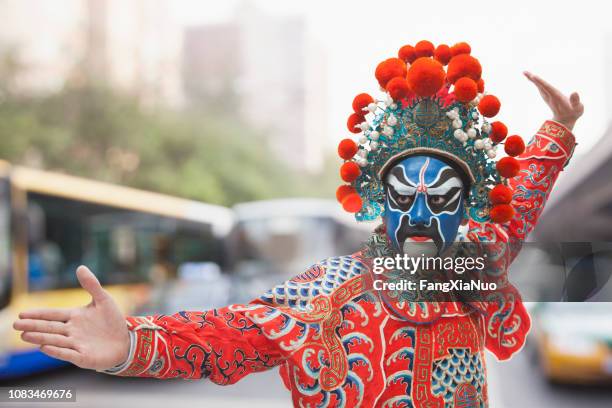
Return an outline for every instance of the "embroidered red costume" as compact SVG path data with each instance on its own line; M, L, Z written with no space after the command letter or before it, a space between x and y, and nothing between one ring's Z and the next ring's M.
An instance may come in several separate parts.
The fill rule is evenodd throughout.
M485 347L503 361L522 347L530 327L530 320L516 291L509 285L498 303L420 303L388 305L378 299L376 293L367 292L362 280L370 273L360 252L351 255L328 259L313 266L306 272L274 288L249 304L237 305L201 312L181 312L171 316L128 317L127 322L133 337L133 345L128 362L115 375L166 378L207 378L220 385L232 384L249 374L279 366L284 383L291 392L295 407L354 407L486 406L487 396L484 353ZM558 123L547 120L518 159L520 166L519 175L512 179L514 218L505 225L470 221L468 236L470 240L510 243L504 262L508 266L528 233L533 229L557 177L571 156L575 142L571 132Z
M479 407L488 405L484 349L505 360L522 348L531 323L517 290L508 282L506 271L529 233L535 225L559 173L571 157L575 144L573 134L561 124L547 120L526 148L518 135L506 138L507 130L501 122L480 124L480 115L489 119L498 113L501 104L493 95L485 95L480 65L465 42L449 47L422 41L414 47L403 46L398 57L385 60L376 68L376 79L389 96L383 107L367 93L356 96L347 126L352 133L364 132L358 144L347 138L340 143L339 154L345 160L340 175L347 184L338 189L338 198L346 210L355 213L358 220L375 220L383 214L387 190L383 178L388 165L414 154L446 160L464 173L465 208L454 209L457 219L467 218L468 226L464 241L497 243L495 280L502 287L488 301L424 302L398 301L369 289L371 254L365 248L355 254L326 259L248 304L200 312L181 312L171 316L127 317L132 344L128 361L109 372L126 376L207 378L220 385L232 384L249 374L280 366L280 373L296 407ZM508 156L495 163L495 149L504 139ZM421 172L416 195L427 193L423 183L427 163ZM407 192L415 186L406 180ZM375 232L372 239L385 240Z

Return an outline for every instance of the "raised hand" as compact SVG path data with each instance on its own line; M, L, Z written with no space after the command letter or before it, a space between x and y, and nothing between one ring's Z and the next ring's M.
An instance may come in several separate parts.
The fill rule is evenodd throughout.
M524 74L531 82L535 84L544 100L553 112L553 120L564 125L569 129L572 130L576 122L584 112L584 106L581 102L578 93L574 92L568 97L553 86L541 78L525 70Z
M129 351L129 336L125 320L114 300L101 286L94 274L86 266L80 266L76 272L79 283L92 297L92 301L87 306L71 309L49 309L31 310L20 313L19 318L12 327L23 332L21 336L23 340L40 346L40 350L49 356L67 361L83 368L101 370L110 368L122 363L127 359Z

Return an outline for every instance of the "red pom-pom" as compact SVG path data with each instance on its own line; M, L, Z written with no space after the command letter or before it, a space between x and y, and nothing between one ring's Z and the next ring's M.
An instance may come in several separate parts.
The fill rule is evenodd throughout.
M352 113L349 117L347 121L347 126L349 131L353 133L360 133L361 129L357 127L357 126L365 120L364 116L360 114L356 113Z
M501 176L507 178L512 178L519 174L518 173L520 169L520 164L515 158L511 157L505 157L496 162L496 167L498 171Z
M337 188L336 193L336 197L338 201L338 202L342 203L345 197L349 195L350 194L356 193L356 191L352 186L348 185L342 185Z
M453 57L458 55L465 54L469 54L471 53L471 49L470 45L465 42L459 42L451 47L451 52Z
M502 184L497 184L489 193L489 199L493 205L502 204L509 204L512 200L512 196L513 194L512 189Z
M407 63L411 63L417 58L416 53L416 51L414 47L410 45L405 45L400 48L398 52L398 56L399 58Z
M366 93L361 93L356 96L353 101L352 106L354 111L359 114L363 115L365 114L364 109L367 108L368 104L373 103L374 101L373 97Z
M504 144L504 149L506 153L510 156L517 156L523 153L525 149L525 144L522 138L517 135L512 135L514 136L509 136L506 140Z
M349 160L356 154L358 150L358 145L351 139L347 138L342 140L341 140L338 146L338 153L341 158L345 160Z
M447 78L450 83L453 83L461 77L468 77L476 81L480 79L482 72L482 68L478 60L468 54L461 54L456 56L455 56L450 60L447 71Z
M348 195L343 199L342 204L344 210L351 213L355 213L361 210L363 203L361 197L357 193L353 193Z
M451 50L449 46L445 44L441 44L435 49L434 54L434 58L442 64L447 65L452 57Z
M498 223L505 223L511 220L514 215L514 211L513 207L507 204L500 204L494 206L490 211L490 217L493 222Z
M425 57L423 57L416 60L410 67L407 74L407 79L410 89L419 96L426 97L433 95L443 86L445 78L445 74L443 66L438 61Z
M406 97L411 93L410 88L408 82L405 78L397 77L390 80L387 84L386 88L393 100L398 101Z
M483 79L481 77L477 82L478 91L479 93L483 93L485 88L485 84Z
M406 77L406 64L401 60L397 58L389 58L378 65L375 71L375 76L379 83L382 88L386 88L386 84L394 77Z
M455 82L454 87L454 93L457 100L464 103L472 101L477 95L478 91L476 82L472 79L467 77L462 77Z
M493 143L499 143L504 140L508 133L508 130L505 124L499 121L498 121L491 123L491 131L489 135L489 137Z
M340 175L342 179L346 182L350 183L357 179L361 173L359 166L355 162L351 161L347 161L341 166L340 171Z
M478 105L478 109L481 114L486 117L491 117L496 116L500 109L501 104L498 98L492 95L483 96Z
M423 40L418 42L415 46L415 51L417 58L424 57L430 57L434 55L434 46L431 42L426 40Z

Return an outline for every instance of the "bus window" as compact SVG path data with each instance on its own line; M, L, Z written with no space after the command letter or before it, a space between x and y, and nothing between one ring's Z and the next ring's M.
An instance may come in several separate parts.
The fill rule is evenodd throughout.
M152 214L40 194L30 193L28 199L29 263L29 285L32 291L76 287L75 267L84 263L95 271L102 284L122 284L144 282L152 279L156 282L174 278L178 267L185 262L222 262L221 247L214 236L210 225Z
M172 242L172 260L174 264L179 265L186 263L194 263L213 262L222 267L226 267L225 241L213 235L212 227L204 229L202 224L184 220L181 220L176 223L173 233L174 238Z
M11 287L11 243L10 238L11 234L10 219L11 212L10 199L10 185L8 179L0 179L0 308L4 308L9 302Z

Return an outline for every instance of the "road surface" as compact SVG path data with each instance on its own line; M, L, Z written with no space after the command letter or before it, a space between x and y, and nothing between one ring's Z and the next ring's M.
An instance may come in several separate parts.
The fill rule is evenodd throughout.
M276 370L249 376L232 386L220 387L208 381L161 380L132 378L118 378L89 371L70 368L14 382L9 384L5 383L0 386L52 387L64 388L69 387L76 388L77 402L69 404L44 403L31 404L19 403L18 408L63 406L78 408L106 408L171 407L204 407L263 408L291 407L290 396L283 386ZM551 386L539 374L536 366L529 361L530 352L524 351L509 362L500 363L494 361L491 355L487 355L491 408L520 408L531 407L546 408L550 407L561 408L608 408L612 407L612 387L604 388Z

